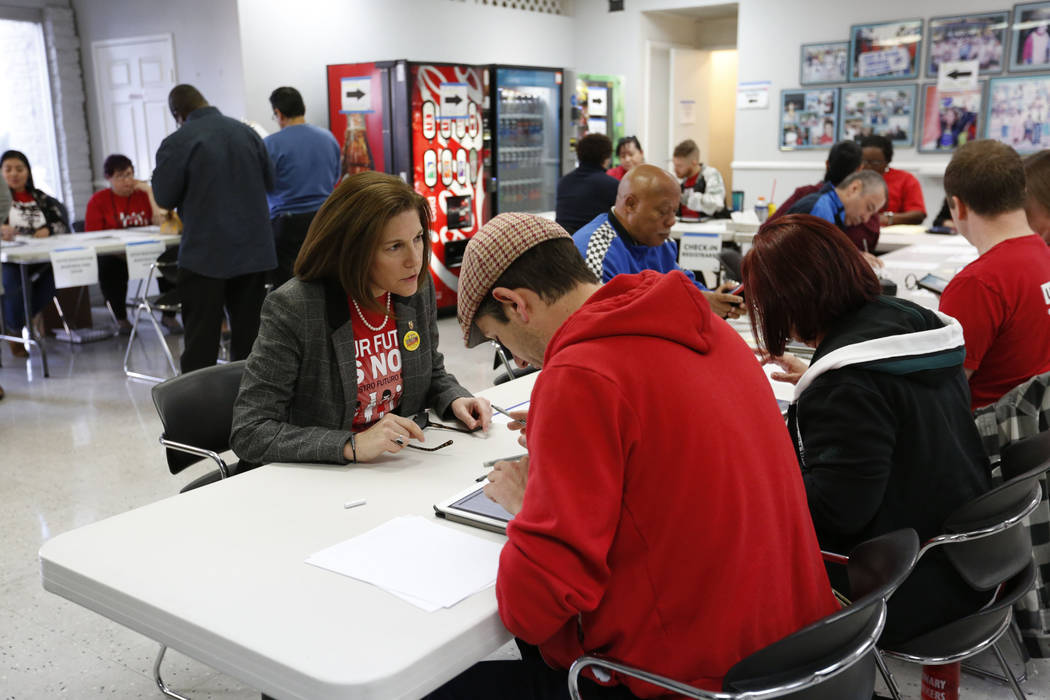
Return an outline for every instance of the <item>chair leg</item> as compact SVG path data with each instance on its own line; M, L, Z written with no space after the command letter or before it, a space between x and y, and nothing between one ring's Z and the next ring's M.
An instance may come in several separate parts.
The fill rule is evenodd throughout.
M154 663L153 672L153 678L158 688L164 695L177 700L189 700L188 698L175 692L168 687L162 677L160 671L161 665L167 649L166 645L161 644L159 651Z
M1028 675L1027 663L1031 658L1021 640L1019 627L1015 631L1016 622L1012 620L1010 628L1004 636L1009 637L1013 645L1017 648L1021 664L1021 673L1014 675L1007 662L1007 674L1005 675L966 663L962 664L962 672L983 679L996 681L1003 684L1010 684L1011 680L1016 683L1023 683L1027 681ZM997 646L1002 637L996 642ZM998 647L995 652L999 652Z
M998 646L998 641L992 645L993 651L1003 671L1008 683L1018 700L1026 700L1026 697L1017 680L1014 676L1011 670Z
M880 651L876 648L873 652L878 669L893 699L894 700L901 700L902 696L890 672Z

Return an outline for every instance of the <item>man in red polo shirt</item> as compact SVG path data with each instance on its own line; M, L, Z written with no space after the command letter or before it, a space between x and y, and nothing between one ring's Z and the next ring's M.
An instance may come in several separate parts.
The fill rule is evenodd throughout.
M939 310L958 319L963 327L966 349L964 368L969 379L972 409L995 402L1014 387L1032 377L1050 371L1050 248L1028 226L1025 210L1026 179L1021 157L1010 147L995 141L983 140L966 143L956 151L944 174L944 186L951 213L960 233L978 249L979 257L954 276L941 297Z
M863 138L860 143L862 149L863 167L881 174L887 183L888 195L886 203L880 212L880 226L889 226L897 224L921 224L926 218L925 204L920 184L915 176L905 171L895 169L888 167L893 157L893 146L891 141L883 136L871 135Z

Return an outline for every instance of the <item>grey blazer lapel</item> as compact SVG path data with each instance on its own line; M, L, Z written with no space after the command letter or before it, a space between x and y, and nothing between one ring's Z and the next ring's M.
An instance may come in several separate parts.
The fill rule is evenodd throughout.
M356 358L352 322L348 321L333 332L331 336L333 355L334 360L337 364L342 386L344 403L343 420L343 426L348 429L353 423L357 393L357 379Z
M357 381L356 358L352 322L349 311L346 293L337 279L328 278L321 281L324 292L325 319L331 339L333 359L338 369L343 392L343 408L342 427L349 430L352 425L357 397Z
M424 357L429 350L424 347L425 329L419 327L417 310L410 305L401 301L399 297L395 297L394 310L397 319L398 341L402 363L401 368L404 391L398 411L398 415L405 415L401 410L406 409L410 411L412 406L424 406L426 394L429 387L411 379L420 377L425 371ZM420 341L415 350L409 351L405 346L405 337L410 332L416 332Z

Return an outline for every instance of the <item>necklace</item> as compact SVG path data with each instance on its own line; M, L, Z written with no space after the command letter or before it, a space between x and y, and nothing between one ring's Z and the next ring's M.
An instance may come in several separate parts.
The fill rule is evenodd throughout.
M387 292L386 311L383 321L379 326L372 326L367 320L361 310L355 299L351 298L353 305L362 321L367 328L373 331L381 331L388 323L391 307L391 294Z

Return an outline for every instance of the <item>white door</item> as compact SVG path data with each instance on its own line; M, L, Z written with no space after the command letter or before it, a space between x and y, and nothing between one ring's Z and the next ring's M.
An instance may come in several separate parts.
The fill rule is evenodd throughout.
M124 154L132 160L138 177L148 179L155 165L155 155L162 139L176 128L167 105L167 95L176 83L172 35L160 35L93 42L94 74L102 127L103 158L114 153Z

